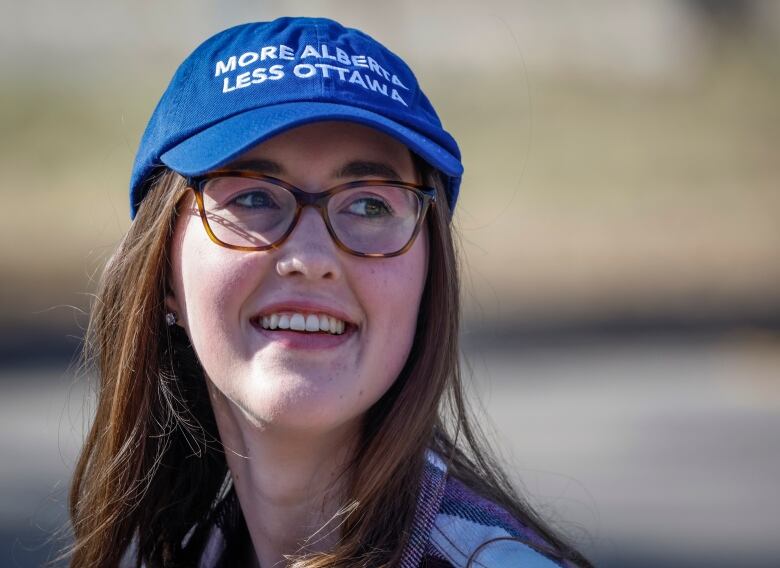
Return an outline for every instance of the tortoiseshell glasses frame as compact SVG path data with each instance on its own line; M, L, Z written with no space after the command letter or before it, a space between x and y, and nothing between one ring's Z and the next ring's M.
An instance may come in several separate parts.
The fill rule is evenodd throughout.
M240 170L219 170L200 176L187 178L187 185L177 203L191 190L194 194L196 203L203 226L210 239L216 244L229 249L249 252L273 250L280 247L293 232L298 223L304 207L311 206L318 210L334 243L342 250L355 256L369 258L387 258L401 255L409 250L419 233L428 210L436 201L436 190L432 187L400 181L372 179L347 182L316 193L308 192L280 179L252 171ZM213 231L209 221L210 213L205 206L204 191L208 183L219 178L243 178L255 180L286 190L295 198L296 208L285 231L278 238L266 244L254 246L240 245L223 241ZM349 189L385 187L398 188L411 193L417 203L417 212L412 232L405 244L396 250L381 252L368 252L354 249L344 243L337 233L331 221L328 209L329 199Z

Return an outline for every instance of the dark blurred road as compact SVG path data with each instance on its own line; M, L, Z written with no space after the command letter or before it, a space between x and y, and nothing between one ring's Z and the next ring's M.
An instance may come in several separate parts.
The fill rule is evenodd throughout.
M780 351L775 340L733 339L702 342L671 340L598 343L507 351L469 352L473 384L495 426L495 435L506 459L530 500L576 539L599 566L776 567L780 554ZM0 377L0 547L0 566L39 566L52 549L44 540L65 518L64 491L84 427L85 389L61 370L9 370Z

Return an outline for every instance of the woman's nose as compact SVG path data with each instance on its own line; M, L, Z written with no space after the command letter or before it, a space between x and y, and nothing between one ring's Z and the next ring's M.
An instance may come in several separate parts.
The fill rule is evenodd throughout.
M302 212L293 232L279 248L276 266L277 273L281 276L298 275L310 279L327 279L334 280L341 277L341 268L338 256L338 250L329 233L323 219L318 210L313 207L305 207Z

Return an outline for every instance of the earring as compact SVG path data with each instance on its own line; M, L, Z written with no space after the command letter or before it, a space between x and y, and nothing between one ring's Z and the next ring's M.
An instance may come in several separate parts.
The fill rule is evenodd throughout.
M168 326L172 326L176 324L177 320L177 316L175 312L167 312L165 315L165 321Z

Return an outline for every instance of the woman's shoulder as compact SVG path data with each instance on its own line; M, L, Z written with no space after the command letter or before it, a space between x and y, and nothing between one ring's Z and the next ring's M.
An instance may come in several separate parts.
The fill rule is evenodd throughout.
M544 547L544 540L500 505L481 495L453 476L447 474L447 469L442 459L435 453L429 451L418 510L425 516L425 512L435 510L435 514L428 514L428 526L415 526L411 542L425 540L418 563L408 565L432 568L466 568L473 557L473 566L496 567L561 568L558 564L537 550ZM425 539L420 538L419 530L425 530Z

